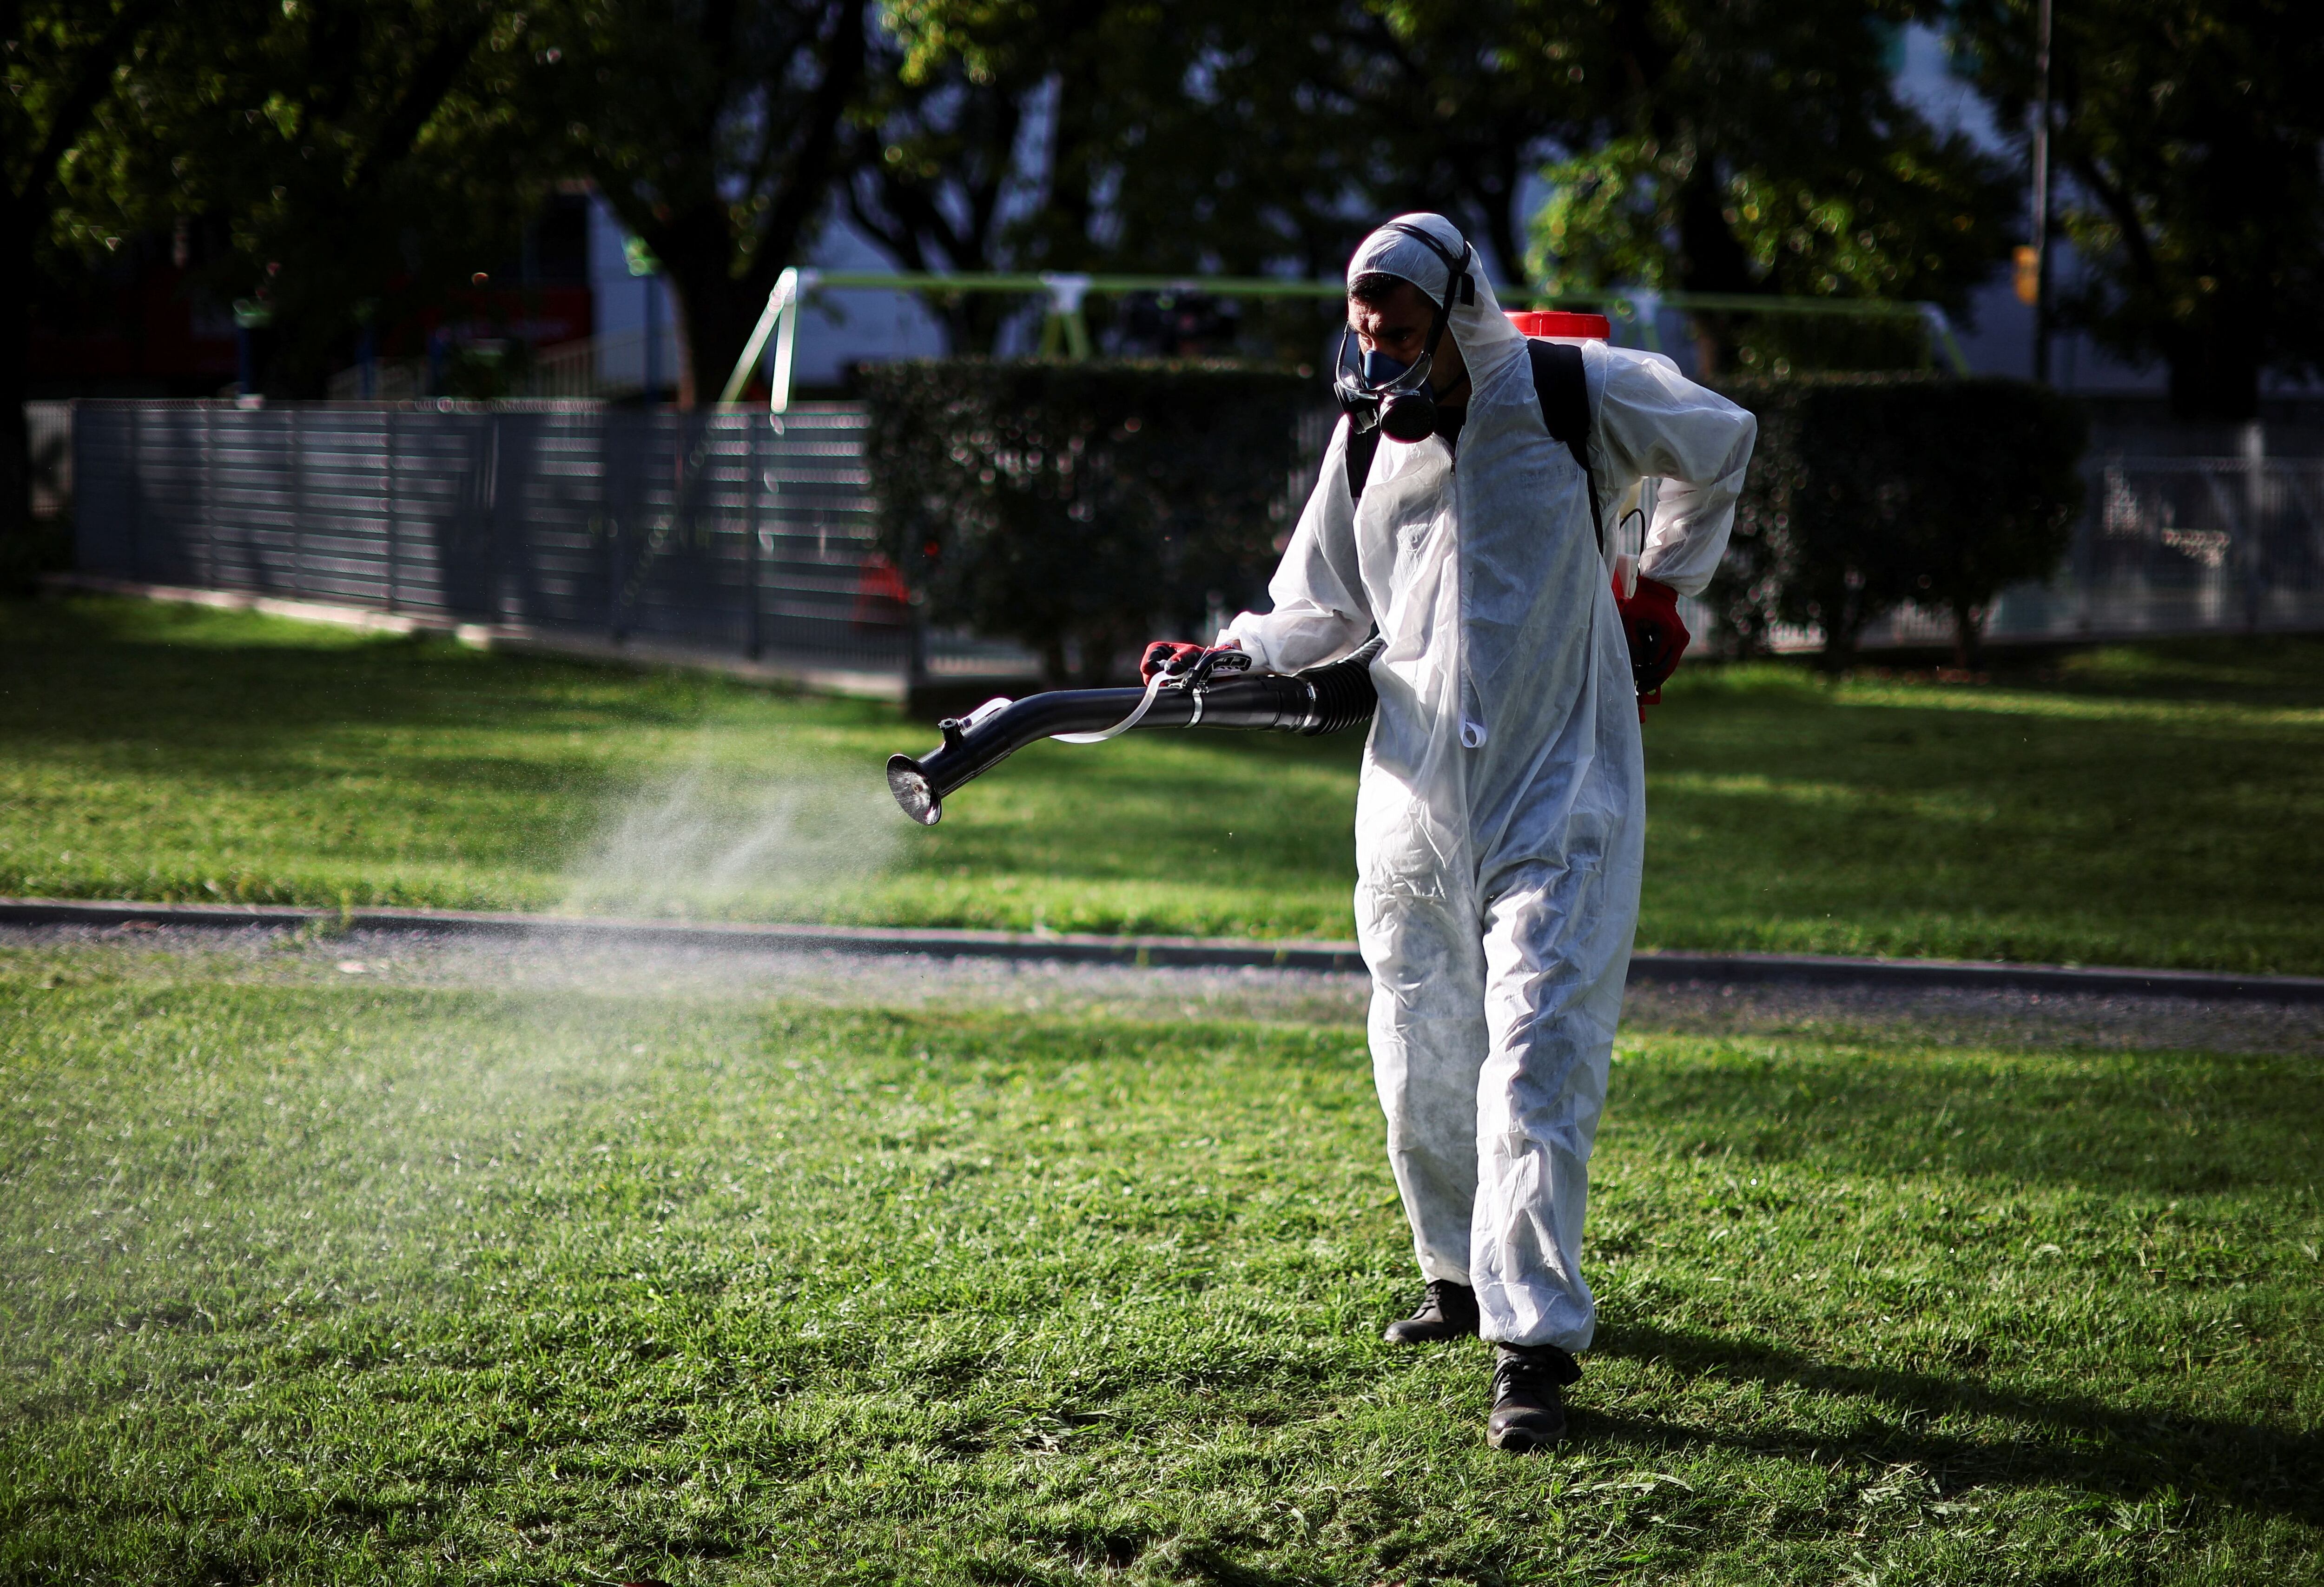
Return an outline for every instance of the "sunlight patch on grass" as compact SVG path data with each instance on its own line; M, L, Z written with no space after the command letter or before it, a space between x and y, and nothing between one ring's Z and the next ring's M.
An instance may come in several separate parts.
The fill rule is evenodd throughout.
M1680 772L1658 775L1650 781L1650 798L1655 792L1734 798L1770 799L1788 805L1853 811L1877 806L1925 819L1976 823L1992 820L2000 812L1995 803L1957 794L1928 795L1868 789L1831 782L1814 783L1791 781L1759 773L1710 775Z
M2324 709L2241 705L2237 703L2091 698L1992 687L1939 687L1853 680L1834 692L1835 706L1873 708L1900 706L1950 712L2169 725L2191 724L2324 729Z

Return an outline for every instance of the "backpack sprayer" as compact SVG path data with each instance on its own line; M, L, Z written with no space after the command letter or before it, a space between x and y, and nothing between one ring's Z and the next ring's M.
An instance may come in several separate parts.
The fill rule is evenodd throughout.
M1385 642L1376 637L1342 660L1296 674L1253 673L1247 654L1213 650L1181 669L1163 669L1143 688L1052 691L1017 700L993 698L964 716L941 721L942 744L918 758L897 754L888 761L888 784L903 810L923 826L939 822L944 798L1028 744L1047 737L1074 743L1096 743L1136 728L1211 728L1288 731L1309 736L1340 731L1370 720L1378 702L1369 667ZM1511 311L1508 318L1533 344L1537 392L1551 436L1569 446L1586 474L1590 466L1584 445L1589 421L1578 344L1610 334L1607 320L1599 315ZM1351 495L1360 494L1379 431L1351 440ZM1599 512L1593 480L1588 489L1594 523ZM1354 467L1355 454L1361 441L1363 469ZM1563 352L1562 364L1548 356L1553 346Z

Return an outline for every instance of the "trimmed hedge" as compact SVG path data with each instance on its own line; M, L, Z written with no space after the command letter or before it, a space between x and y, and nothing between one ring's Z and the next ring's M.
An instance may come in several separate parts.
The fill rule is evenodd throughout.
M951 360L868 366L861 373L871 411L869 451L880 505L881 544L928 618L1017 640L1043 657L1051 683L1068 682L1066 638L1078 641L1083 686L1106 683L1113 659L1164 628L1194 633L1214 597L1233 611L1259 597L1305 494L1295 494L1298 420L1322 399L1317 382L1286 373L1216 364Z
M1846 668L1867 625L1908 601L1953 614L1958 664L1973 665L1987 608L2007 585L2050 576L2066 551L2083 490L2079 467L2088 425L2078 404L2044 388L2006 378L1858 374L1721 383L1720 390L1759 417L1759 438L1728 554L1706 596L1730 638L1745 653L1763 650L1775 623L1821 627L1827 668Z
M1213 597L1231 609L1256 604L1310 482L1296 476L1299 420L1319 406L1318 383L1282 372L1215 364L946 361L869 366L862 372L872 417L869 443L884 549L928 618L1017 640L1041 656L1052 684L1070 682L1066 640L1077 641L1083 685L1104 683L1113 660L1159 631L1197 633ZM2077 403L2024 381L1922 374L1831 374L1721 383L1720 390L1760 418L1759 439L1727 557L1706 595L1735 649L1762 651L1777 623L1821 628L1827 667L1847 667L1867 626L1908 601L1953 614L1959 661L1973 664L1986 610L2004 587L2052 574L2066 549L2082 492L2078 466L2088 429Z

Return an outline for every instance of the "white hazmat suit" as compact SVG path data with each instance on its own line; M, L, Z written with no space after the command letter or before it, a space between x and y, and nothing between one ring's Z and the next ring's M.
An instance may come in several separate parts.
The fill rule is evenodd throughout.
M1546 432L1524 345L1478 272L1473 302L1452 301L1449 325L1473 383L1458 442L1380 443L1359 504L1347 485L1344 419L1271 585L1272 612L1240 614L1222 635L1270 670L1295 671L1345 655L1378 628L1387 643L1370 667L1379 702L1366 749L1356 818L1359 940L1374 981L1369 1030L1390 1159L1425 1277L1473 1286L1485 1340L1583 1351L1593 1337L1595 1305L1579 1267L1590 1159L1637 918L1645 818L1642 743L1627 645L1577 464ZM1605 518L1642 476L1662 481L1639 570L1691 595L1705 587L1723 551L1757 430L1750 414L1686 380L1666 358L1591 342L1583 348L1592 466ZM1452 272L1421 243L1383 228L1350 262L1349 281L1375 271L1408 280L1443 304ZM1427 214L1406 216L1462 258L1466 243L1449 220Z

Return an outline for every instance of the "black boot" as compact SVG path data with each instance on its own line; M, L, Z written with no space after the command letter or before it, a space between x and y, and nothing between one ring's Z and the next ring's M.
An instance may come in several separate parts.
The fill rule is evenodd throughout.
M1549 1447L1563 1437L1567 1423L1560 1390L1581 1377L1580 1367L1570 1353L1554 1346L1517 1346L1499 1344L1493 1382L1493 1405L1489 1422L1489 1444L1515 1453Z
M1452 1281L1429 1280L1420 1307L1411 1317L1390 1324L1383 1334L1387 1342L1394 1343L1434 1342L1476 1335L1479 1329L1479 1310L1473 1288Z

